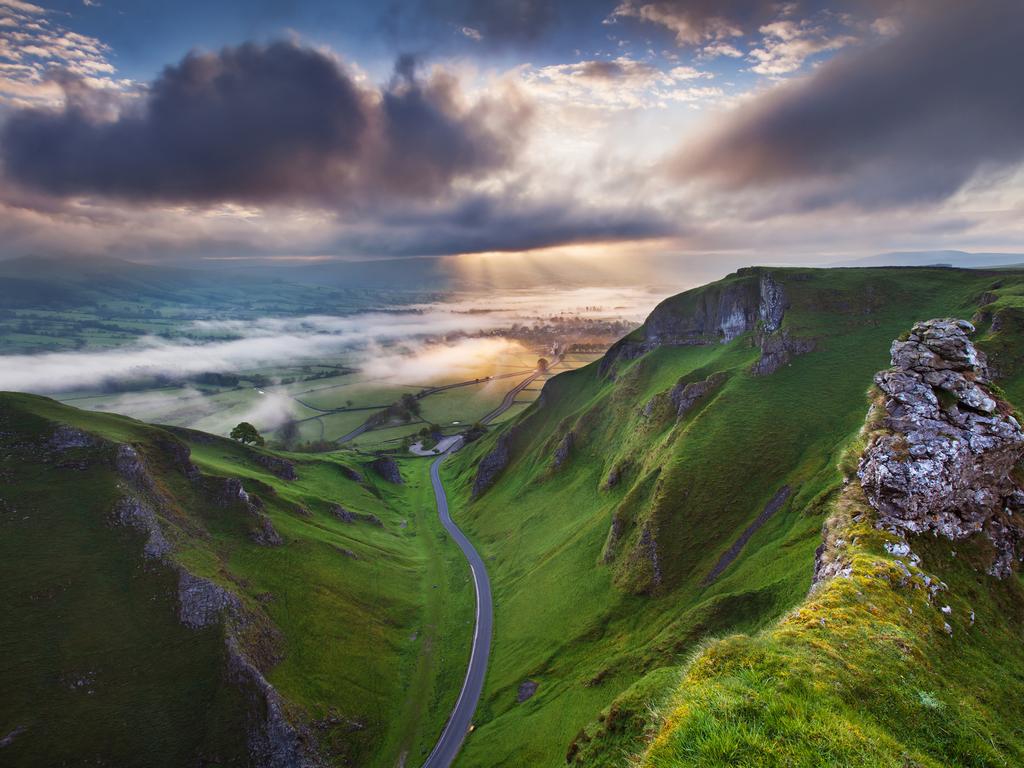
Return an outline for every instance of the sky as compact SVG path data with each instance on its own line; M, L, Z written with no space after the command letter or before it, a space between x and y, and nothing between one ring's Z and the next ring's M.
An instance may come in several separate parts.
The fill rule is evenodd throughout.
M0 0L0 258L37 254L106 255L145 261L204 263L494 254L510 260L531 256L632 260L652 253L698 263L815 263L894 250L1024 251L1024 92L1018 43L1024 26L1021 0L606 0L393 0L377 3L330 0L60 0Z

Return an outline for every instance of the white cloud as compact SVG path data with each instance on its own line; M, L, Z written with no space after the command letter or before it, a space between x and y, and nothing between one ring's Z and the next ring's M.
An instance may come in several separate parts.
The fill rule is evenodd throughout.
M115 69L108 59L111 48L96 38L74 32L47 18L45 9L19 0L0 0L0 66L6 74L0 78L0 101L19 106L60 106L65 94L52 80L54 71L61 70L77 76L87 85L94 89L117 91L127 90L132 84L130 80L117 78Z
M837 50L858 41L855 37L848 35L829 35L824 28L806 21L779 20L760 27L760 31L764 36L760 46L750 51L748 58L755 65L750 69L760 74L774 76L784 75L799 69L807 58L822 52Z

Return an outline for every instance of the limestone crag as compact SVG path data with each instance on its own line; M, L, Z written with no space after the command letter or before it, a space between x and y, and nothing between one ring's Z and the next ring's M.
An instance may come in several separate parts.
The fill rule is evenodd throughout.
M1024 432L1008 408L992 391L985 357L967 337L975 328L965 320L942 319L916 323L907 339L894 341L891 351L892 367L876 375L875 382L885 401L874 406L868 422L881 420L881 426L870 433L868 445L859 463L858 477L870 503L878 512L881 526L913 533L932 531L955 541L983 531L994 544L997 554L989 572L1004 578L1018 558L1020 512L1024 509L1024 495L1011 478L1013 468L1024 456Z
M762 348L762 359L753 367L756 374L767 375L788 362L793 356L811 351L814 343L796 338L783 331L782 324L789 302L783 285L776 280L772 272L761 268L750 268L737 271L734 279L702 288L665 301L653 310L640 331L623 339L612 347L600 362L601 375L611 375L616 362L630 360L658 347L700 345L729 342L746 332L757 332L755 343Z

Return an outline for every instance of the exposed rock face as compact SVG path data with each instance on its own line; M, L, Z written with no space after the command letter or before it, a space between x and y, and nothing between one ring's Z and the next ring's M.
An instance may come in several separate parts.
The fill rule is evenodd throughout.
M554 453L552 460L552 469L557 470L568 460L571 455L575 442L575 432L569 431L558 444Z
M248 743L252 765L262 768L319 768L325 764L318 754L315 740L305 727L292 723L286 715L284 703L280 695L269 683L241 648L236 638L230 634L226 639L229 675L236 684L254 691L256 695L250 703Z
M97 441L93 436L85 432L66 425L61 425L55 430L48 443L48 447L57 450L69 450L67 449L90 447L96 445Z
M769 375L790 362L793 357L809 353L814 350L815 345L813 340L794 338L787 331L778 330L773 333L760 335L759 342L761 349L761 356L751 369L752 373L759 376Z
M292 462L282 458L263 454L256 455L256 463L268 470L270 473L283 480L292 481L298 479L294 464Z
M340 505L336 504L331 506L331 513L337 518L343 522L348 523L354 523L358 521L367 522L378 527L383 527L383 523L377 516L370 513L364 513L354 512Z
M675 410L677 420L681 419L694 405L712 391L721 385L726 379L726 374L718 372L713 374L703 381L686 383L678 382L669 393L669 398Z
M869 502L878 512L882 525L910 532L932 531L954 540L982 531L991 539L998 553L990 572L1003 578L1010 572L1020 536L1012 513L1024 507L1024 496L1009 474L1024 454L1024 432L1005 406L992 394L985 357L967 338L974 326L964 320L932 320L916 324L907 340L893 342L891 353L893 367L876 375L875 382L884 395L884 430L875 431L859 464L858 475Z
M238 612L241 608L241 601L235 595L211 581L195 576L181 567L179 574L178 596L179 600L179 619L185 625L196 629L205 627L220 621L225 612Z
M130 526L145 534L147 538L144 548L144 556L148 559L161 559L171 551L171 546L164 534L158 521L155 511L145 502L134 496L125 496L115 506L113 513L115 521L122 525Z
M281 546L284 542L282 538L275 528L270 518L265 513L258 516L257 526L251 537L254 542L262 546Z
M402 484L403 480L397 463L392 457L383 456L374 460L370 465L371 469L383 479L388 482L394 484Z
M511 457L510 449L512 440L515 433L515 428L511 428L500 435L497 440L494 449L483 458L478 465L471 496L475 499L490 487L508 464Z
M760 268L738 270L734 279L667 300L654 309L645 322L641 338L632 335L615 344L600 362L601 375L608 375L617 361L633 359L657 347L726 343L745 333L757 331L756 343L762 347L762 359L754 366L754 372L763 375L773 372L795 355L811 351L814 343L793 338L782 330L782 322L789 303L783 286L770 272Z

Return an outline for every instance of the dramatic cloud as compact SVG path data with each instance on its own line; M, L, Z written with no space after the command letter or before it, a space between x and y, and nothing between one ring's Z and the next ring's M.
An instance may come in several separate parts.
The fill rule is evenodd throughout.
M293 203L304 199L335 206L384 194L394 197L440 194L453 181L495 171L511 161L530 111L512 92L466 104L454 79L442 72L418 79L412 59L400 59L392 84L380 93L361 86L333 57L292 43L280 42L265 46L249 44L212 53L190 53L180 64L166 68L139 103L125 102L115 117L97 110L93 92L78 79L63 75L59 82L65 93L64 109L25 109L13 115L2 130L2 155L7 176L28 187L57 195L91 195L180 202L240 201Z
M402 255L432 256L500 251L517 252L565 244L642 240L678 234L680 225L653 211L623 203L617 206L587 205L569 199L523 200L510 193L499 196L471 196L448 208L423 211L407 209L390 213L365 230L354 227L348 229L333 244L341 251L397 256Z
M697 44L709 41L720 41L739 36L776 17L784 5L774 0L654 0L648 3L641 0L623 0L614 10L609 19L634 18L663 26L674 34L679 44Z
M869 208L947 199L982 172L1012 168L1024 158L1024 94L1019 81L1019 31L1024 28L1024 5L1017 0L993 0L974 4L942 0L912 4L899 23L885 23L888 36L873 45L859 47L829 60L807 78L785 84L743 106L699 141L689 142L681 151L674 168L679 179L708 180L726 190L759 196L767 186L777 189L773 200L804 209L847 203Z

